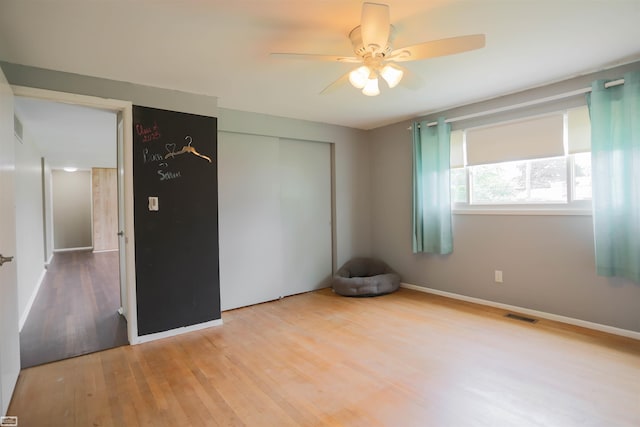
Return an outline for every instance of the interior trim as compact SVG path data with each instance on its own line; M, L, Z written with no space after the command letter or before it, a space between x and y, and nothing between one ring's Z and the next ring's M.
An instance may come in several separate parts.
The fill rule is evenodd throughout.
M34 302L40 289L45 277L47 271L44 267L40 275L37 283L27 303L24 311L19 319L19 332L21 332L25 324Z
M222 319L217 319L215 320L190 326L177 328L170 330L161 332L138 336L136 344L140 344L153 341L160 339L171 337L211 327L220 326L224 323Z
M568 317L545 312L491 301L439 290L407 283L401 282L401 287L404 288L454 299L516 312L518 313L568 324L630 338L640 340L640 332L633 331Z

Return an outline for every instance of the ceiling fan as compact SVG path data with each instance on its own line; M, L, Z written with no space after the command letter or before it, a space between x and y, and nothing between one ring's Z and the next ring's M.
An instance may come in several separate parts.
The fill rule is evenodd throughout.
M408 72L406 68L396 63L419 60L459 53L482 48L485 44L485 34L479 34L455 37L426 42L394 50L392 44L395 37L395 28L390 23L389 5L368 2L364 2L362 8L361 23L351 31L349 35L355 55L354 57L295 53L272 53L271 56L284 58L299 59L307 59L362 64L325 88L321 93L326 93L330 92L348 81L355 87L362 90L363 95L374 96L379 95L378 77L382 77L390 88L397 86Z

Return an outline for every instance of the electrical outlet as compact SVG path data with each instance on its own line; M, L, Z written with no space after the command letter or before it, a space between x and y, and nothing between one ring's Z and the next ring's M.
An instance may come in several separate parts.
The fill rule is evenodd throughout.
M496 283L503 283L503 274L502 270L495 270L494 274L494 278Z

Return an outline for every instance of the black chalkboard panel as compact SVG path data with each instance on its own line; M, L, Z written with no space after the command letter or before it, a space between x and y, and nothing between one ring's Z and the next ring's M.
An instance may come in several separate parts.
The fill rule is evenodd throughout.
M137 106L133 106L134 160L134 209L138 328L139 336L220 319L217 171L217 118L208 117ZM158 197L158 211L151 211L149 197Z

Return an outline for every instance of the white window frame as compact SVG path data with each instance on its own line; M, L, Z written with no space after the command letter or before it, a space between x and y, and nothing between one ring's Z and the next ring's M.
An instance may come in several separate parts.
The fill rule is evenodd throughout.
M466 130L465 128L463 139L463 146L464 170L466 181L466 194L467 198L466 202L454 202L452 199L452 214L500 215L592 215L592 206L591 199L585 200L574 200L573 194L575 185L574 180L574 173L575 167L574 156L568 153L567 140L567 113L565 110L564 115L564 157L567 164L566 168L567 174L567 202L525 203L494 204L486 203L474 204L470 203L472 192L471 176L469 166L467 166L466 145Z

